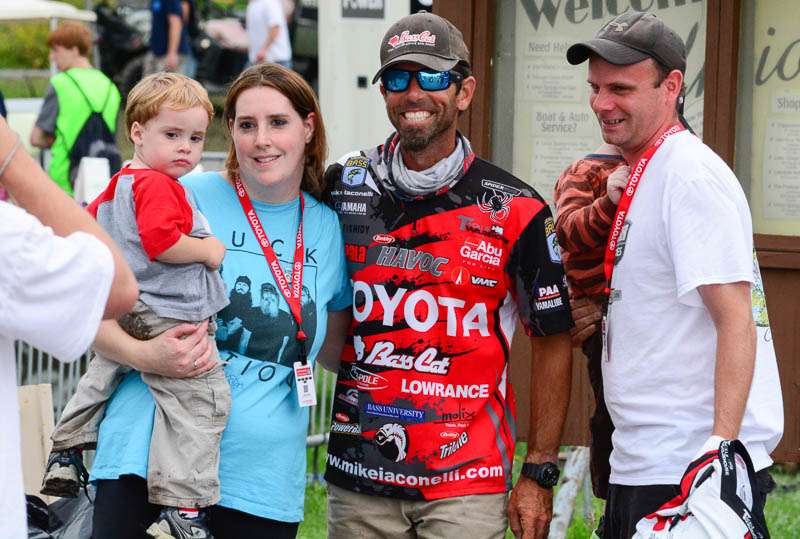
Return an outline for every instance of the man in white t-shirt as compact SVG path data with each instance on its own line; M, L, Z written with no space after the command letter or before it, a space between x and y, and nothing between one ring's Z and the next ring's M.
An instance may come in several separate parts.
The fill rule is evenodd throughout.
M87 350L93 341L101 319L119 316L129 311L139 294L135 278L113 242L94 220L48 178L20 146L19 139L0 117L0 186L4 187L21 207L0 202L0 339L0 482L0 529L4 538L20 539L28 536L25 511L21 465L19 412L17 403L14 340L22 340L63 360L71 361Z
M263 62L271 62L292 68L292 55L286 16L282 0L250 0L246 12L246 29L248 34L249 48L249 61L251 65Z
M612 187L621 192L618 213L633 194L629 209L617 218L621 225L615 251L607 320L606 355L602 365L606 401L615 426L604 536L629 539L638 521L675 496L686 466L704 451L717 449L722 439L742 439L758 471L754 513L761 510L772 484L767 470L783 429L781 389L766 315L755 317L750 294L763 293L753 252L751 217L745 196L734 174L722 160L689 131L682 129L682 106L686 51L682 39L652 14L628 11L606 24L592 40L571 46L566 57L573 66L589 60L590 105L597 116L605 142L616 145L633 171L642 170L638 183Z

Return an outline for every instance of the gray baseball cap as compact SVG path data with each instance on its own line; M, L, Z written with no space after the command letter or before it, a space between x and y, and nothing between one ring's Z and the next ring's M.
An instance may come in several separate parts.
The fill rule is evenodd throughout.
M404 17L391 26L382 40L380 51L381 66L371 82L376 83L384 71L394 65L405 62L413 62L436 71L449 71L461 61L469 65L469 52L464 42L462 34L450 21L432 13L421 11L420 12Z
M608 22L599 30L594 39L572 45L567 51L567 59L570 64L576 65L586 61L593 53L610 63L618 65L628 65L640 62L648 58L652 58L670 70L675 69L685 72L686 66L686 49L682 40L676 33L653 14L629 10Z

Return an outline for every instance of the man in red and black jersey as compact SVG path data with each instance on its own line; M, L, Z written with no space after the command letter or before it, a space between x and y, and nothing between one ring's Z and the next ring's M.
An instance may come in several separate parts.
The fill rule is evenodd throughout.
M338 368L326 473L329 489L329 537L503 537L509 520L515 534L545 538L552 512L552 488L558 476L557 452L569 396L571 361L569 330L572 324L564 274L551 211L536 192L522 181L474 155L466 138L456 130L457 116L469 107L477 81L470 74L469 55L460 32L447 20L427 12L404 17L389 29L381 46L381 66L373 82L380 81L389 119L397 130L381 146L348 154L327 170L328 200L341 217L354 292L352 332ZM509 353L517 319L521 320L532 342L531 423L524 473L508 498L516 432L514 397L508 379Z

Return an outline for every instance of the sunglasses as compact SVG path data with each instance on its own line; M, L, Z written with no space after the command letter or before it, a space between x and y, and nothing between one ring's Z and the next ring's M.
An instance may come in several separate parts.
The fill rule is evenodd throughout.
M427 91L439 91L447 89L451 83L463 81L463 76L459 73L455 71L434 71L428 70L412 71L397 69L390 69L381 74L381 81L386 90L390 92L403 92L407 90L410 84L412 74L416 79L417 83L422 90Z

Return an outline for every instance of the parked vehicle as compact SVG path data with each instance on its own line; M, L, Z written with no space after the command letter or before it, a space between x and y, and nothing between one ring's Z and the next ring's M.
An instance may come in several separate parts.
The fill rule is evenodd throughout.
M97 16L97 42L100 59L99 68L116 83L122 95L126 96L133 87L142 77L145 56L147 52L150 28L149 10L135 9L125 6L112 7L107 4L98 4L94 9Z
M150 33L150 12L146 2L138 1L120 2L113 7L107 3L100 3L94 8L97 15L98 48L100 53L100 69L116 83L122 95L126 96L143 75ZM196 79L202 83L212 92L224 92L225 86L239 74L247 63L247 49L246 34L240 20L233 18L221 18L199 22L196 36L192 39L191 44L197 63Z

